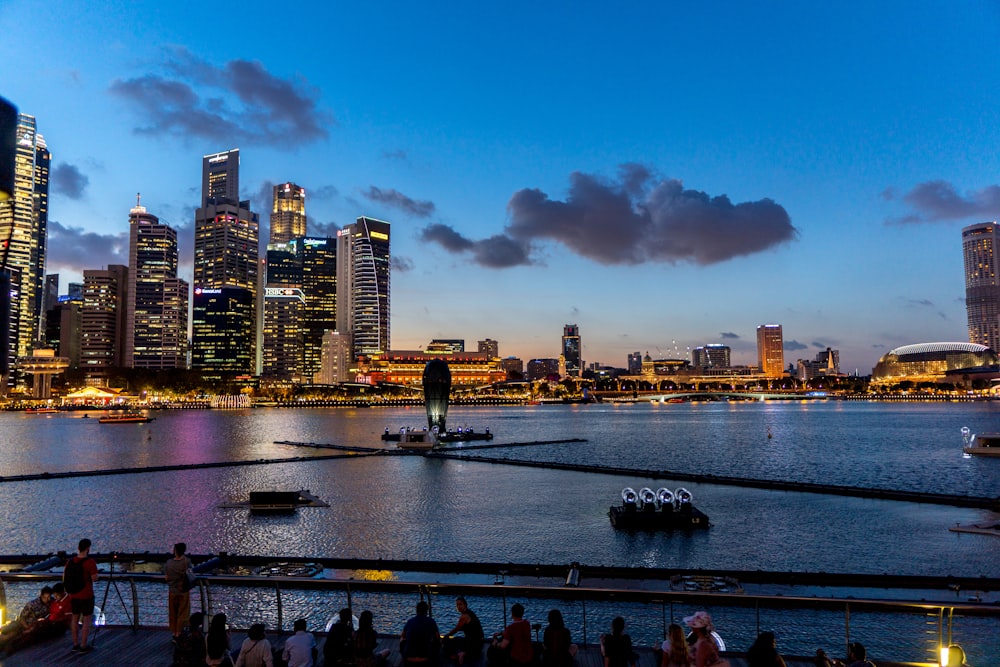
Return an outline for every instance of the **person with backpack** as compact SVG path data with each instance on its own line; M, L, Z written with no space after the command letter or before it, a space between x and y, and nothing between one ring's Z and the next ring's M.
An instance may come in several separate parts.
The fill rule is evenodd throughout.
M72 652L87 653L93 648L87 644L95 602L94 585L99 577L96 562L89 557L91 540L84 538L78 543L78 553L65 564L63 576L63 584L66 591L70 596L72 613L70 626L73 643Z
M172 558L167 561L164 570L165 579L168 585L168 622L173 635L173 642L177 641L189 623L190 611L190 580L187 573L192 567L191 561L186 555L186 544L182 542L174 545Z

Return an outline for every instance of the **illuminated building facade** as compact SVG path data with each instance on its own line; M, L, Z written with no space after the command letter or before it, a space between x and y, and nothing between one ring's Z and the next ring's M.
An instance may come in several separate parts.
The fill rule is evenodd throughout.
M325 332L322 341L320 370L314 375L313 382L317 384L331 384L349 382L354 380L352 369L352 346L349 338L336 331L330 330Z
M34 343L41 335L42 298L45 275L50 153L41 134L37 133L35 117L20 113L17 117L13 191L10 198L0 203L0 271L7 270L11 283L9 321L9 358L13 359L30 355Z
M202 200L195 217L194 266L195 300L202 303L193 309L192 342L192 367L256 375L258 332L257 305L259 274L259 217L249 209L249 201L239 201L239 149L203 156ZM248 296L237 293L241 290L249 294L249 311L245 311ZM243 353L244 345L249 345L250 354L247 358ZM213 330L211 326L231 327L223 330ZM199 318L210 315L212 324ZM233 339L231 343L219 343L224 338ZM226 356L227 350L236 356Z
M384 382L410 386L421 386L423 382L423 373L428 362L432 360L444 360L451 372L452 386L480 386L506 381L506 373L496 358L490 358L486 353L472 352L432 353L424 351L391 351L363 359L360 365L362 373L368 376L372 383Z
M488 339L477 341L477 350L480 352L485 352L491 357L499 357L499 343L495 340L487 338Z
M178 255L176 230L164 224L138 204L130 210L129 284L123 362L128 367L155 369L187 368L188 305L189 301L187 282L177 278Z
M123 367L125 346L129 279L128 267L121 265L110 265L104 270L84 270L83 305L81 316L81 330L80 365L88 380L99 381L110 377L114 369Z
M546 379L553 380L558 380L560 377L560 359L556 358L538 358L529 360L527 367L527 381L533 381Z
M301 289L293 287L267 287L265 290L263 311L264 317L262 342L262 375L269 378L284 380L298 379L301 371L301 357L303 333L301 323L305 300Z
M720 368L729 368L731 365L731 347L720 344L708 344L693 349L691 362L693 367L697 369Z
M633 352L628 355L627 368L628 375L639 376L642 372L642 354L639 352Z
M249 289L240 287L208 288L195 287L192 311L192 332L193 340L191 364L192 368L223 374L247 374L252 365L255 351L254 342L250 336L233 332L251 332L254 327L254 296Z
M872 377L872 385L880 385L907 380L914 382L934 382L945 381L948 375L952 376L961 384L963 375L988 372L995 378L999 356L990 348L977 343L951 342L938 342L900 346L882 356L873 370Z
M76 369L80 367L81 360L82 320L83 299L81 294L80 298L62 297L57 304L46 313L46 328L45 341L49 348L58 350L58 355L69 359L69 369Z
M759 325L756 330L757 338L758 366L761 374L769 378L776 378L784 376L783 338L781 325L775 324Z
M336 238L314 237L301 238L302 276L302 289L304 300L301 322L302 331L301 372L307 379L320 371L322 364L322 352L324 335L329 331L337 329L337 285L338 275L337 242Z
M1000 350L1000 282L998 282L998 261L997 252L1000 251L998 226L995 221L966 226L962 231L965 278L967 319L969 342L987 346L994 350Z
M525 379L524 370L524 363L522 359L512 356L501 360L501 367L505 372L507 380L515 380L519 381Z
M464 339L432 339L426 348L426 352L439 354L442 353L465 352L465 343Z
M270 221L270 233L269 242L273 244L287 242L293 239L306 236L307 222L305 207L305 189L291 182L273 186L273 200Z
M337 233L337 330L351 337L354 359L381 354L389 350L390 264L390 223L360 216L355 222Z
M580 377L583 366L581 356L581 341L578 324L568 324L564 326L562 338L562 356L565 361L565 375L572 377Z

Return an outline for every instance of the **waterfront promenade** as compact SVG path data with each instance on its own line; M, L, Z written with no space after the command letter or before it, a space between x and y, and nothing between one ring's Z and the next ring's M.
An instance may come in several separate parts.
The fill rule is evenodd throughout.
M135 631L128 627L105 626L97 634L94 650L86 654L70 653L71 642L68 635L23 650L11 656L0 658L0 667L29 667L70 665L84 667L171 667L173 646L170 640L170 632L165 628L141 628ZM575 658L575 667L603 667L603 660L598 645L582 647ZM379 641L379 649L390 649L388 667L402 667L398 649L398 636L382 635ZM653 649L646 647L638 647L639 667L658 667ZM813 661L808 657L784 656L788 667L813 667ZM925 663L896 663L871 656L878 667L916 667ZM731 667L746 667L745 654L731 652L723 655L729 660ZM322 655L322 648L325 637L317 634L316 638L320 651L316 667L325 667ZM246 636L244 632L233 632L232 647L238 647ZM274 645L290 635L284 633L279 640L275 633L269 633L268 638ZM838 655L837 648L827 647L827 653ZM442 667L448 667L447 663L442 663ZM485 658L481 665L486 667Z

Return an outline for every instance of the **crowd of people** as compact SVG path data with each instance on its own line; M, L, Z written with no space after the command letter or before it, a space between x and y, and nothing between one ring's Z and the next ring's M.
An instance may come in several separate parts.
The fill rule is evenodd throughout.
M542 624L532 625L525 617L525 608L518 602L511 607L511 621L487 643L482 623L463 596L454 602L458 617L452 630L442 635L424 600L416 604L415 615L406 622L400 635L399 650L402 667L438 667L444 663L460 667L573 667L577 650L559 609L550 609L541 639L537 638ZM175 667L314 667L319 655L315 637L309 632L306 619L294 620L292 635L272 646L264 622L251 625L243 642L234 648L226 614L220 613L207 620L204 613L190 613L190 593L195 577L184 543L177 543L163 573L168 587L168 620L172 635ZM94 587L99 577L96 563L90 557L91 540L81 539L75 556L65 564L63 582L43 587L38 597L27 603L15 620L0 628L0 652L11 653L27 645L71 632L73 652L89 652L93 646L88 641L95 606ZM350 608L344 608L329 629L321 651L326 667L386 667L391 650L378 648L378 636L371 611L364 611L355 619ZM678 623L669 624L663 644L656 650L658 667L730 667L722 655L727 649L707 612L699 611L683 619L689 633ZM600 636L600 649L605 667L638 667L638 657L622 616L613 618L609 632ZM748 667L786 667L773 632L761 632L745 654ZM875 667L861 642L851 642L845 660L830 659L822 649L816 651L815 667ZM949 667L965 667L965 654L956 646L949 648Z

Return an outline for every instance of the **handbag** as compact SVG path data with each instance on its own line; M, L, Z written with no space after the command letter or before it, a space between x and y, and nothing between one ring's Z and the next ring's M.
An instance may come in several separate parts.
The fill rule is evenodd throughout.
M188 568L185 572L184 578L180 582L180 587L183 592L189 592L195 585L197 581L197 578L192 568Z

